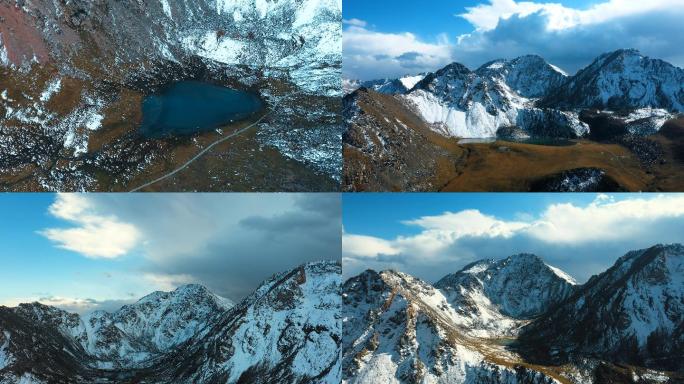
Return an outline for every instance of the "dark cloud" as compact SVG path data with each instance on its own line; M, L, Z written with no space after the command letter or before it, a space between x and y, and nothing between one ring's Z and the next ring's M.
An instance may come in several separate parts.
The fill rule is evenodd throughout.
M192 282L202 284L216 293L237 301L255 290L261 282L272 275L308 262L341 258L341 200L339 194L199 194L122 195L115 194L87 196L99 214L116 216L121 221L134 225L142 232L142 245L135 251L143 254L144 264L136 272L143 278L147 276L168 277L172 285L178 285L173 276L189 277Z
M653 12L610 19L602 23L584 24L565 29L548 30L549 21L548 16L541 11L523 17L514 15L507 19L501 19L496 28L488 31L476 32L462 38L453 48L453 59L473 68L496 58L513 58L527 54L537 54L572 74L587 65L600 54L623 48L636 48L646 55L665 60L679 66L684 65L684 53L681 48L684 44L684 25L681 21L684 16L684 8Z
M236 301L251 293L264 280L274 274L287 270L304 263L320 260L339 260L341 256L341 202L338 194L296 195L282 213L272 213L267 210L256 210L259 214L246 217L238 221L238 226L230 232L224 233L218 232L205 244L190 255L164 259L149 266L149 272L173 275L180 274L189 275L218 294ZM261 195L266 199L276 195Z

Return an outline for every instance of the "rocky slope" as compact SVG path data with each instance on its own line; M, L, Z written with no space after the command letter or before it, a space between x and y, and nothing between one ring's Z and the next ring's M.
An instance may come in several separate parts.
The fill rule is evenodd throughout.
M647 57L632 49L625 49L600 55L595 61L568 80L563 86L553 90L541 100L541 104L563 109L575 109L580 108L603 109L619 111L647 108L659 108L672 112L684 112L684 70L661 60Z
M179 143L151 142L136 137L135 130L140 119L140 98L166 84L180 80L194 79L256 92L275 110L263 124L257 138L261 146L275 148L285 159L292 159L330 178L339 178L340 159L339 138L342 130L339 118L339 77L341 58L341 0L331 0L150 1L114 0L99 2L83 1L13 0L0 4L0 89L3 98L0 105L0 171L7 176L7 188L12 188L18 178L23 183L13 188L75 190L111 189L126 182L166 156L168 150ZM100 177L102 171L114 175L113 182ZM21 178L29 170L33 172L31 183Z
M615 265L602 274L593 277L574 295L564 303L528 326L524 331L521 339L529 346L529 353L533 358L556 362L565 362L588 356L599 357L622 363L672 371L684 371L681 354L684 349L684 245L660 245L647 249L629 252L618 260Z
M583 285L577 285L572 278L533 255L518 255L497 261L485 260L474 263L432 285L405 274L391 271L380 272L367 271L343 284L343 383L417 383L677 383L684 378L681 366L654 364L655 360L625 361L625 357L611 354L606 339L633 346L630 334L659 329L651 339L651 346L661 348L661 356L676 356L683 350L679 341L681 330L681 244L632 252L617 261L614 267ZM586 335L585 342L594 346L593 350L573 348L576 334ZM586 292L590 291L607 298L589 307ZM616 288L616 284L629 285L629 289Z
M440 164L444 164L451 157L447 151L439 147L431 138L436 136L420 117L406 108L398 101L391 96L364 88L344 97L344 115L349 127L342 137L345 161L343 169L343 190L366 190L375 191L384 190L417 191L436 189L438 183L435 176Z
M454 274L450 274L439 280L434 286L444 292L452 306L480 321L483 329L490 329L496 334L506 334L507 326L514 326L515 322L508 319L529 319L537 317L552 307L563 301L573 293L577 283L569 276L558 269L545 264L538 256L527 254L519 254L500 260L484 260L469 265Z
M196 383L243 382L264 383L280 380L291 382L318 382L323 383L339 381L340 303L340 265L329 262L309 264L275 276L260 286L255 293L236 305L209 292L201 286L185 286L171 293L156 292L112 314L99 312L82 317L38 304L29 304L14 308L0 308L0 383L14 383L20 380L39 383L124 382L159 383Z
M445 296L438 290L428 284L405 274L387 271L379 273L368 271L347 281L343 287L343 311L345 319L343 341L343 383L421 383L556 383L552 377L541 372L511 363L516 357L497 346L466 335L470 320L462 317L449 305Z

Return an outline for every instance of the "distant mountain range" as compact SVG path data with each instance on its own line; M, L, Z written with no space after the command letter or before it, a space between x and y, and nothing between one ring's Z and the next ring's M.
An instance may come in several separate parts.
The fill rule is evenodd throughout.
M510 60L494 60L473 71L458 63L453 63L433 73L404 78L364 82L345 81L345 92L360 88L372 89L377 92L396 95L438 133L448 137L481 138L501 136L528 137L557 137L572 138L590 135L590 126L580 118L580 112L585 109L607 111L626 124L629 132L639 134L650 134L658 130L665 121L684 111L684 70L661 60L649 58L632 49L625 49L601 55L591 64L572 76L538 56L530 55Z
M684 245L660 245L628 253L617 261L614 266L583 284L578 284L566 273L545 263L537 256L525 254L512 256L499 261L484 260L469 265L432 285L406 274L392 271L376 272L370 270L348 280L343 284L343 383L354 383L681 383L684 379L684 333Z
M237 304L216 295L199 285L183 286L172 292L155 292L113 313L98 311L84 317L37 303L21 305L15 308L0 307L0 383L241 383L308 382L331 383L340 381L339 351L341 338L340 305L341 265L331 262L311 263L277 275L263 283L252 295Z

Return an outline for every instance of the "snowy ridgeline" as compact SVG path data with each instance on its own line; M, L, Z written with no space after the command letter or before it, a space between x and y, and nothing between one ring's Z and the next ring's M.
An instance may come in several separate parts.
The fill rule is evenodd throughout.
M397 95L439 133L449 137L476 138L496 137L500 128L519 127L530 137L581 137L589 133L589 126L578 118L582 109L599 109L607 112L620 111L614 116L626 123L631 134L650 134L655 132L668 120L684 111L684 71L665 62L646 57L634 50L621 50L599 56L591 65L572 76L538 56L531 55L509 60L498 60L488 63L473 71L456 62L434 73L410 77L362 82L344 80L344 93L349 93L360 87L370 88L378 92Z
M431 285L406 274L389 271L378 273L369 270L343 284L343 383L408 383L419 382L442 383L601 383L594 373L600 364L598 359L632 364L634 382L653 383L667 382L668 376L660 371L677 371L684 368L672 353L684 347L675 335L684 325L681 315L684 311L684 247L680 245L659 246L632 252L619 259L611 269L579 286L569 275L531 255L516 255L500 261L483 260L469 265ZM504 346L512 339L538 353L550 352L548 356L536 356L510 350ZM669 361L648 348L648 340L657 337ZM544 361L555 360L553 366L531 365L524 363L538 358ZM636 356L624 355L625 345L634 345ZM594 331L587 329L586 324L596 324ZM651 369L637 367L644 364Z
M0 336L0 383L32 382L49 383L80 375L86 383L101 380L113 374L123 378L131 372L151 383L173 382L184 383L225 381L235 382L257 372L268 382L268 378L287 376L301 380L317 377L326 382L339 382L339 345L341 326L338 315L341 304L339 289L341 282L341 265L327 262L310 264L276 275L264 283L251 295L237 304L213 294L200 285L183 286L172 292L155 292L113 313L98 311L83 317L39 304L24 304L11 310L13 315L41 329L33 342L21 338L26 330L5 320L0 313L0 326L5 331ZM73 356L76 367L64 362L62 357L51 355L51 350L43 345L42 335L53 340L60 340L57 355L63 355L62 349ZM26 368L26 362L43 355L44 364ZM182 372L174 371L179 365L188 368ZM53 366L47 365L52 358L59 362Z

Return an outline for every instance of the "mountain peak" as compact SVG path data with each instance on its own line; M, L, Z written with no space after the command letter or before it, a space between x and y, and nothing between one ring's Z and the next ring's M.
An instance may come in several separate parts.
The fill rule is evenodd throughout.
M644 57L641 52L637 49L633 48L622 48L624 49L620 49L616 50L609 54L615 55L626 56L639 56Z
M582 285L570 299L546 314L523 330L522 337L525 344L535 346L529 352L532 357L542 357L559 363L585 353L599 354L623 363L646 362L658 369L669 370L682 370L682 360L672 352L682 348L681 330L684 325L684 319L681 315L684 311L684 248L681 244L654 245L649 248L629 252L617 260L612 267ZM586 327L587 324L600 324L600 327Z
M510 256L504 260L520 262L533 263L543 263L543 260L538 256L534 254L528 253L519 253Z
M575 291L575 283L573 279L559 269L549 266L538 256L528 253L520 253L501 260L482 260L468 265L456 273L445 276L434 285L436 287L456 295L461 295L465 292L471 292L471 296L481 295L488 298L492 303L499 307L499 311L505 315L517 318L529 318L539 315L566 298Z
M684 112L684 70L662 60L649 58L635 49L620 49L600 56L544 99L539 105L564 109L568 108L579 109L585 108L621 111L648 108L664 109L670 112Z

